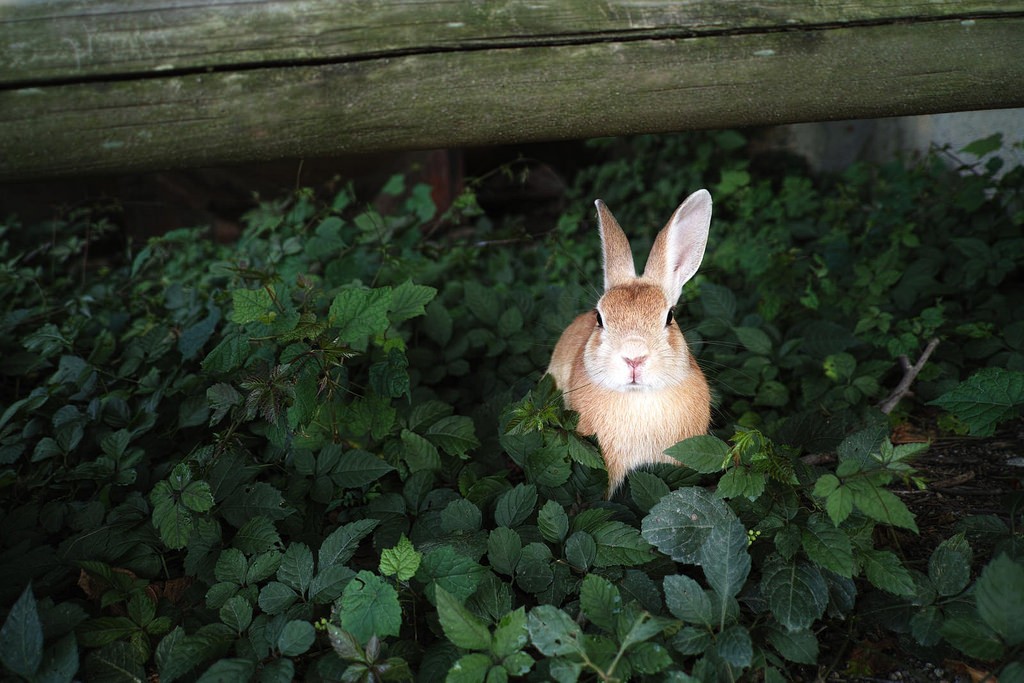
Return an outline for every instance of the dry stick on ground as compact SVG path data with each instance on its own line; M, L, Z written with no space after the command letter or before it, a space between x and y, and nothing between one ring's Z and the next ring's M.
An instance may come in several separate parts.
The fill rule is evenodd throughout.
M900 356L899 361L904 373L901 379L891 394L877 405L884 414L889 414L902 399L909 394L911 385L924 366L939 343L939 338L932 338L915 364L911 365L907 355ZM810 454L801 458L801 462L808 465L815 465L830 462L835 458L834 454L828 453L821 453L817 454Z
M890 395L877 405L884 414L889 414L902 399L910 393L910 388L914 380L923 368L928 359L939 343L939 338L933 338L928 343L926 347L914 365L910 365L910 361L906 355L900 356L899 361L904 373L903 377Z

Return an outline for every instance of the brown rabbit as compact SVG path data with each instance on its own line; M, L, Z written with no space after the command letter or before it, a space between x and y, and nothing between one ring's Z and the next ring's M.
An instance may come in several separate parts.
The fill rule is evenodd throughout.
M711 194L702 189L687 197L655 239L643 276L637 278L628 239L602 200L596 200L604 260L604 293L593 311L579 315L562 334L554 350L548 370L563 393L566 407L579 413L578 433L597 436L609 476L609 496L618 488L631 470L649 463L679 463L663 451L685 438L706 433L710 422L710 394L708 385L671 313L683 286L697 271L705 251L712 210Z

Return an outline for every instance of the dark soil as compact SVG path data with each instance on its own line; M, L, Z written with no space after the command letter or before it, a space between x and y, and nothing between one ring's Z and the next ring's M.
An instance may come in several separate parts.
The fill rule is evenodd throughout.
M1013 514L1019 521L1024 510L1024 420L1007 425L993 438L936 437L930 428L899 429L893 436L894 441L931 441L931 447L912 463L926 483L924 490L910 484L893 488L915 515L920 534L896 532L888 538L889 547L899 553L910 567L927 574L930 554L943 541L963 530L974 551L975 573L992 557L997 542L1006 540L991 534L980 533L970 519L977 516L994 516L1010 527ZM927 651L917 647L912 638L901 636L881 626L853 625L845 641L824 643L819 661L828 667L811 673L811 680L858 682L891 681L969 683L997 680L988 663L971 660L948 646Z

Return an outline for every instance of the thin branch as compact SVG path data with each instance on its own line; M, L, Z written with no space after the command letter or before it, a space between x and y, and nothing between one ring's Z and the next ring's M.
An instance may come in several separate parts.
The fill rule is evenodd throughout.
M889 396L877 405L883 413L889 414L902 399L910 393L910 387L939 343L939 338L932 338L916 362L911 366L909 360L904 354L899 360L904 374L897 386Z

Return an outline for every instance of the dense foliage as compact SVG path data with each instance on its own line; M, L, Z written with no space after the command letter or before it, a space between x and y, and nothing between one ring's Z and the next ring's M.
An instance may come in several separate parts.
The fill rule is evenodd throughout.
M950 170L937 156L917 165L854 166L838 178L815 178L794 167L752 168L737 132L600 142L607 160L580 173L572 192L573 211L551 227L485 216L471 190L438 216L427 189L393 178L384 191L400 209L384 216L344 191L324 203L307 191L260 205L236 245L214 245L197 228L172 231L125 255L106 241L114 228L94 212L76 211L41 227L6 222L0 247L0 379L1 585L0 660L8 677L36 681L201 681L558 680L787 680L800 667L817 665L823 639L873 623L895 631L921 653L955 650L988 663L1005 681L1024 680L1024 557L1019 500L998 515L963 520L920 566L903 558L893 540L918 524L894 489L923 485L911 462L926 444L892 445L889 429L917 408L938 411L945 429L986 436L1024 406L1024 170L997 177L998 163ZM605 475L596 444L579 436L543 368L562 326L593 300L600 260L588 200L603 196L642 249L681 198L700 185L711 188L717 209L702 273L686 288L679 318L716 391L716 434L688 439L669 451L686 465L635 472L614 500L604 501ZM940 340L897 412L886 416L876 408L933 339ZM991 556L975 557L972 545L980 536L998 541ZM1000 144L992 138L965 151L981 156Z

